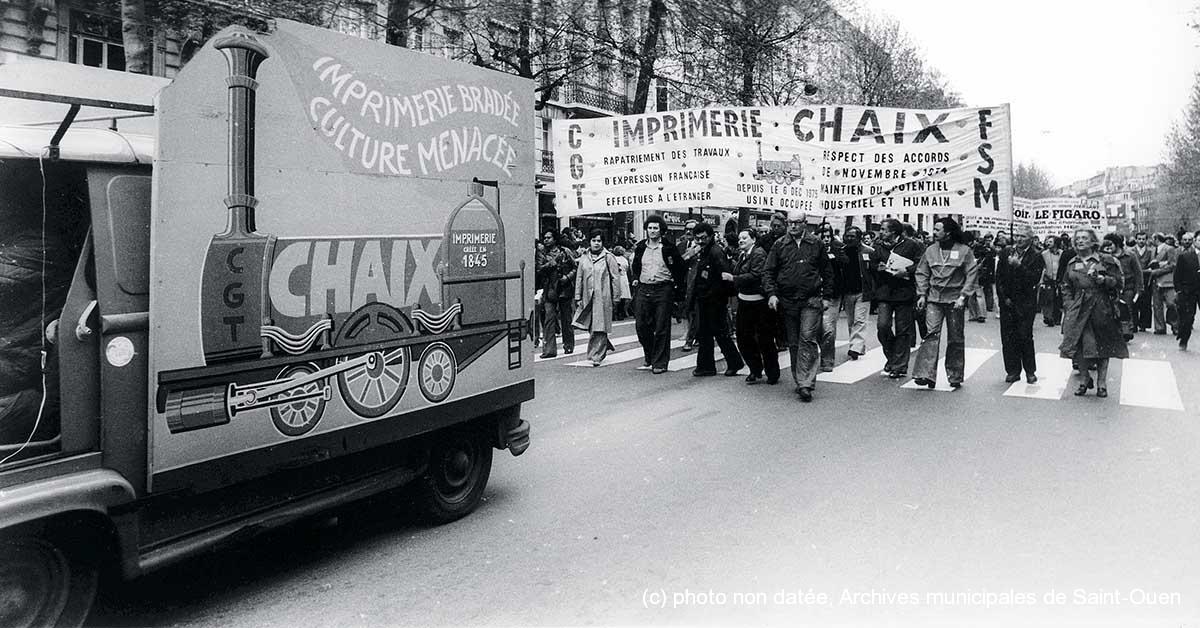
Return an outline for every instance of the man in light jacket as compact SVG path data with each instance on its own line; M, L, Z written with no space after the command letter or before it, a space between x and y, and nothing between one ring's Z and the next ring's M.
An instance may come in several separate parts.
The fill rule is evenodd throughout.
M1150 265L1150 275L1155 286L1152 299L1152 310L1155 335L1165 335L1167 326L1172 327L1172 334L1176 333L1177 316L1176 305L1176 293L1174 285L1174 270L1179 251L1163 234L1156 234L1156 238L1159 242L1155 256Z
M951 218L947 217L935 221L933 231L935 243L926 249L917 265L916 275L917 293L917 309L925 308L927 313L927 334L918 351L914 367L914 383L932 388L936 385L938 359L940 351L942 325L945 320L947 331L946 372L951 388L958 388L963 384L965 366L964 307L967 300L977 293L978 265L970 248L963 243L961 226Z

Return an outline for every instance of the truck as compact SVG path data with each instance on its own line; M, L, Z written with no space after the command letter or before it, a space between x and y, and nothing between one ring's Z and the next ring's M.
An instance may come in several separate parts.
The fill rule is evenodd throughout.
M435 524L455 521L478 507L490 475L494 448L521 455L531 443L521 407L535 392L526 323L534 230L532 85L519 78L279 19L268 33L230 26L213 37L171 81L57 64L30 72L0 65L0 99L54 113L48 120L0 125L0 463L0 626L78 625L86 619L102 571L133 579L177 561L374 495L391 494Z

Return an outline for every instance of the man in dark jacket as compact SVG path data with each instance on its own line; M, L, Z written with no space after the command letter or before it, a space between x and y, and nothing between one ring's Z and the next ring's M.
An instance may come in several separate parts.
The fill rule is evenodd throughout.
M693 312L696 325L697 361L693 376L711 376L716 374L714 354L714 342L719 345L726 362L725 376L735 376L744 363L729 333L727 303L733 288L732 283L724 281L724 276L730 273L731 267L722 247L715 243L714 231L708 223L697 223L693 232L698 248L689 273L690 281L687 306L689 312Z
M833 290L833 277L827 250L817 237L805 233L807 213L797 210L788 213L788 233L775 241L768 255L764 271L764 288L768 297L768 306L774 310L782 310L787 331L793 377L798 395L803 402L811 401L816 379L819 347L817 337L825 300L831 299Z
M1000 326L1004 365L1009 383L1018 381L1023 367L1028 384L1037 383L1035 350L1033 334L1033 323L1038 311L1037 295L1044 268L1044 260L1034 244L1035 237L1029 224L1015 228L1014 244L1001 249L996 258L996 288L1000 309Z
M874 288L874 301L877 306L877 336L887 359L884 371L891 379L899 379L907 375L913 338L914 307L916 302L915 269L926 248L920 243L904 236L904 224L894 218L883 221L883 230L870 257ZM893 253L898 257L890 264Z
M1190 234L1186 233L1181 236L1181 252L1178 256L1174 270L1174 283L1177 294L1177 306L1179 321L1178 327L1179 345L1180 350L1186 351L1193 328L1195 316L1200 298L1200 230Z
M820 231L820 238L826 249L826 257L830 264L833 278L832 299L824 302L820 334L820 372L832 372L835 362L836 326L840 311L841 299L844 293L844 274L848 261L841 242L834 235L832 225L824 223Z
M672 305L683 292L683 282L686 271L685 263L674 244L664 238L666 226L661 216L651 215L645 219L644 226L647 237L636 245L631 271L633 279L632 286L635 292L635 328L644 353L644 368L650 368L655 375L667 372L670 355L671 314Z
M542 238L545 249L536 265L536 274L539 288L543 290L544 326L544 343L541 358L550 358L557 356L557 343L556 336L561 328L564 353L571 354L574 348L574 331L571 325L576 264L574 258L561 244L553 231L547 231Z
M873 293L873 275L870 269L870 258L873 248L862 243L862 233L860 229L852 226L845 231L843 249L846 259L837 288L840 292L840 309L846 312L850 346L848 352L848 358L855 360L866 352L865 331Z

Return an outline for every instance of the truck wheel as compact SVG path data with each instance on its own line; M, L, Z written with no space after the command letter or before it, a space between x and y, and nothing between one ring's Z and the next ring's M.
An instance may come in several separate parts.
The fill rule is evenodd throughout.
M99 569L95 557L85 555L83 550L70 551L49 539L33 535L19 535L0 542L0 626L30 627L41 626L81 626L87 616L96 593Z
M492 444L484 430L470 427L449 429L438 436L430 452L427 471L411 485L415 504L425 519L436 524L447 523L461 518L472 512L479 504L489 478L492 461Z

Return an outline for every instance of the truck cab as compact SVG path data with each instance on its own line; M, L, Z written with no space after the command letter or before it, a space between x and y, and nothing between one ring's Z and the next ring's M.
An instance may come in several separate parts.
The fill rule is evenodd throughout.
M283 21L273 33L222 30L173 81L54 63L0 63L0 626L79 625L87 616L102 569L131 579L193 554L376 494L390 492L438 524L456 520L477 508L489 478L493 448L521 455L529 445L529 424L520 418L521 403L533 397L532 355L525 328L525 292L533 277L524 243L534 236L532 164L498 169L496 159L430 173L361 167L306 112L315 101L335 101L328 85L306 73L319 59L387 85L389 93L421 93L451 79L458 87L533 94L523 80ZM461 111L461 119L531 155L529 118ZM415 144L442 129L380 125L372 130L378 146ZM375 117L365 108L342 116L367 128ZM270 152L255 174L256 148ZM392 76L393 67L413 67L412 75Z

